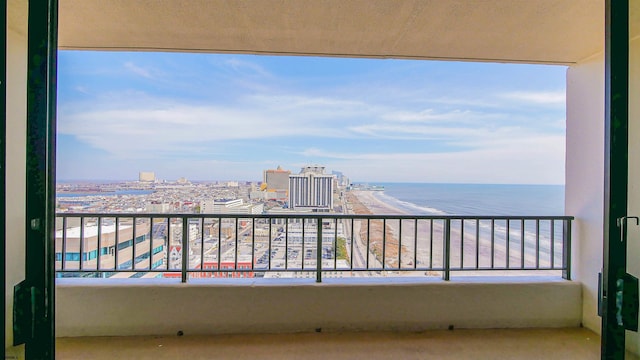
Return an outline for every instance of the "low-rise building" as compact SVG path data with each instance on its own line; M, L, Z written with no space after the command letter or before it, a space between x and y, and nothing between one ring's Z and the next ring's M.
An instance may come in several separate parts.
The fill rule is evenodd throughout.
M200 203L200 212L204 214L261 214L264 210L264 204L260 203L254 204L245 204L242 199L235 199L231 200L205 200Z
M151 213L168 213L171 209L171 205L168 203L166 203L158 201L151 201L146 204L145 209L146 207L146 212Z
M92 224L87 222L82 230L79 225L56 231L55 249L56 268L68 270L116 269L116 262L118 270L134 269L138 270L159 268L164 265L165 253L165 236L153 236L153 241L151 241L153 231L150 232L149 222L136 222L135 227L135 241L133 236L134 228L133 222L116 224L112 223L102 223L100 227L96 224Z

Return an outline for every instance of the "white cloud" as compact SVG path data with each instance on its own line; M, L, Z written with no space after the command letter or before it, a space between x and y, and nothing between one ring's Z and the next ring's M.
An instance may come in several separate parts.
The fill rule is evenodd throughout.
M247 73L264 77L272 77L272 74L263 67L256 63L249 61L241 60L237 58L233 58L225 61L224 63L229 66L235 71L247 74Z
M300 108L313 108L317 107L328 108L336 108L340 109L365 106L366 104L360 101L349 100L332 98L320 96L314 96L292 95L288 94L282 95L273 95L260 94L256 95L247 96L246 99L257 104L261 104L267 107L283 109Z
M351 179L355 181L396 181L400 180L410 182L458 182L544 184L564 184L564 136L538 136L529 138L525 137L485 144L485 146L474 150L455 152L417 153L369 153L365 154L353 153L335 153L318 149L309 149L302 154L325 159L328 167L338 169L347 169Z
M120 156L153 157L158 151L169 152L190 146L195 143L210 143L209 147L215 148L214 142L243 139L254 139L293 136L306 136L310 134L320 137L340 137L345 136L340 130L318 122L306 121L304 112L294 117L275 116L260 109L238 109L212 106L171 105L144 108L128 109L69 111L61 111L59 115L58 133L73 135L95 147Z
M500 94L500 96L507 99L511 99L517 101L539 105L548 105L561 106L565 105L566 101L566 91L517 91L515 92L511 92Z
M79 85L74 88L77 92L84 94L88 94L90 93L86 86Z
M152 158L160 152L164 153L206 148L213 149L218 142L237 140L296 137L326 138L436 140L454 146L466 148L478 148L489 142L499 141L503 138L517 138L528 132L535 134L532 129L498 124L506 116L499 113L487 113L465 110L437 111L433 109L419 111L399 110L379 104L372 105L348 98L340 99L323 96L285 95L254 95L243 98L240 105L205 105L181 103L151 96L144 93L128 91L104 96L99 103L84 104L69 104L60 107L58 133L73 135L94 147L122 157Z
M132 62L126 62L124 65L125 69L126 69L135 74L146 78L153 79L154 77L149 70L136 65Z
M433 109L428 109L415 112L409 111L395 111L383 115L382 118L388 120L402 122L433 122L438 121L467 120L472 117L478 117L480 114L467 110L456 110L445 112L438 112Z
M489 101L486 99L479 98L476 94L473 98L467 98L459 96L456 97L444 96L433 98L429 100L431 103L443 105L455 105L459 107L469 107L492 108L499 108L503 106L501 103L493 101Z
M499 138L514 137L519 137L524 133L531 132L531 129L526 129L508 126L492 126L489 124L483 124L469 125L453 123L449 124L445 123L430 125L412 124L390 124L386 123L378 124L368 124L350 127L350 131L370 137L385 139L408 140L435 140L444 141L450 144L456 144L462 146L471 146L476 143Z

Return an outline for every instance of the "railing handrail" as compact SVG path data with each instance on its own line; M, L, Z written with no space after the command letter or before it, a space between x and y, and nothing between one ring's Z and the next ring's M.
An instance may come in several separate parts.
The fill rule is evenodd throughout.
M325 214L319 213L315 214L240 214L218 213L126 213L83 213L61 212L54 216L59 217L96 217L111 218L115 217L132 218L222 218L244 219L253 218L259 219L264 218L268 219L275 218L293 218L297 219L301 218L316 219L340 219L344 218L355 219L400 219L411 220L415 219L424 220L476 220L474 219L484 220L575 220L574 216L564 215L455 215L451 214L441 215L418 215L396 214L341 214L329 213Z
M62 219L61 250L61 272L179 273L183 282L187 281L190 273L211 273L284 272L299 271L316 273L316 282L321 281L323 271L384 271L411 271L442 272L442 279L449 280L451 271L509 270L562 270L563 279L570 279L571 261L571 223L575 217L566 215L462 215L444 214L422 215L398 214L354 214L320 213L278 214L178 213L121 213L61 212L56 214L56 218ZM169 224L172 220L182 220L181 232L178 236L181 254L179 267L172 268L169 253L171 235L167 231L162 259L154 261L155 250L153 241L149 242L148 269L136 267L140 256L136 250L137 238L136 225L139 219L148 219L150 224ZM96 225L101 224L104 219L115 219L114 268L101 268L100 263L103 249L100 244L102 226L98 226L97 247L84 259L85 220L98 218ZM275 245L279 237L273 237L272 220L268 225L268 252L256 250L256 223L258 219L285 220L284 268L271 265L280 261L273 256L283 245ZM207 220L217 220L218 225L216 268L205 269L204 250L205 246L204 225ZM251 250L250 254L251 268L239 268L239 228L240 220L251 220ZM221 234L223 219L233 219L235 228L234 247L225 242L225 247L234 251L232 268L222 267L229 260L222 260L221 253L223 246ZM121 219L132 219L132 255L122 268L118 258L121 248L119 225L129 223ZM195 219L201 225L200 242L193 245L200 248L199 268L189 268L190 229L188 224ZM413 222L415 236L413 240L413 262L403 264L402 257L404 251L402 225L405 220ZM428 225L428 265L418 266L418 224ZM80 219L79 244L80 254L67 250L69 218ZM307 224L315 225L315 263L305 264L311 255L312 248L305 249L308 237L304 235ZM302 220L300 245L302 249L298 253L295 246L290 247L290 224L298 226L301 222L289 222L290 219ZM346 251L346 241L350 240L349 258L341 257L349 263L349 268L338 268L339 227L343 233L341 240ZM488 248L486 234L490 220L490 254L491 266L480 263L480 247L485 246L484 260ZM434 240L442 242L442 265L434 264ZM319 222L331 219L328 226L335 226L329 242L323 235L323 228ZM69 269L65 264L69 253L78 255L78 269ZM470 246L475 254L475 262L470 266L465 260L465 246ZM390 221L396 221L399 226L397 237L392 232L391 243L387 242ZM504 266L495 264L497 246L503 246ZM292 261L301 256L300 267L288 265L290 248L296 252ZM541 240L548 240L546 252L550 259L542 259ZM454 254L452 232L454 222L457 233L455 240L459 251ZM83 264L95 258L96 262L95 269L84 269ZM549 237L542 239L540 234L542 220L549 224L544 233ZM397 254L392 260L386 256L389 244ZM475 226L475 235L465 236L465 227ZM326 259L333 260L333 267L322 263L328 246L329 252ZM554 256L561 248L562 265L557 265ZM156 269L156 261L166 261L166 269ZM535 256L535 267L525 266L525 257L531 265L531 256ZM440 227L441 237L434 238L434 225ZM497 233L495 225L498 221L504 224L504 229ZM381 239L372 240L372 226ZM148 234L153 239L153 227L149 225ZM485 237L480 236L481 223L485 230ZM362 220L356 232L354 226L357 220ZM516 229L519 224L520 228L514 237L511 231ZM535 234L531 230L531 222L535 223ZM510 265L512 256L518 265ZM528 225L529 231L525 241L525 229ZM540 266L541 259L550 264ZM265 252L259 259L255 254ZM365 265L354 266L354 261ZM354 253L354 243L358 249ZM535 254L530 253L535 246Z

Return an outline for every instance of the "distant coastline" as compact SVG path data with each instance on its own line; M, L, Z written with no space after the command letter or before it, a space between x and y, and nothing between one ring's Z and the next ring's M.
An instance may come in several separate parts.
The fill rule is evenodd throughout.
M361 191L384 191L384 186L380 185L359 184L353 184L350 186L350 190Z
M100 191L102 190L92 191L79 191L75 190L73 191L59 191L56 193L56 197L73 197L96 196L105 196L128 195L146 195L151 194L155 191L151 190L108 190Z

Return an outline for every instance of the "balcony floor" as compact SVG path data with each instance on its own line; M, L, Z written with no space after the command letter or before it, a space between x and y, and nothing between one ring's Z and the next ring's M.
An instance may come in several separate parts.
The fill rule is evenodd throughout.
M61 338L57 340L57 359L212 359L351 359L494 359L600 359L599 336L591 331L580 328L559 329L513 329L430 331L410 333L391 332L369 333L299 333L295 334L186 336L103 337ZM627 359L640 359L628 354Z

